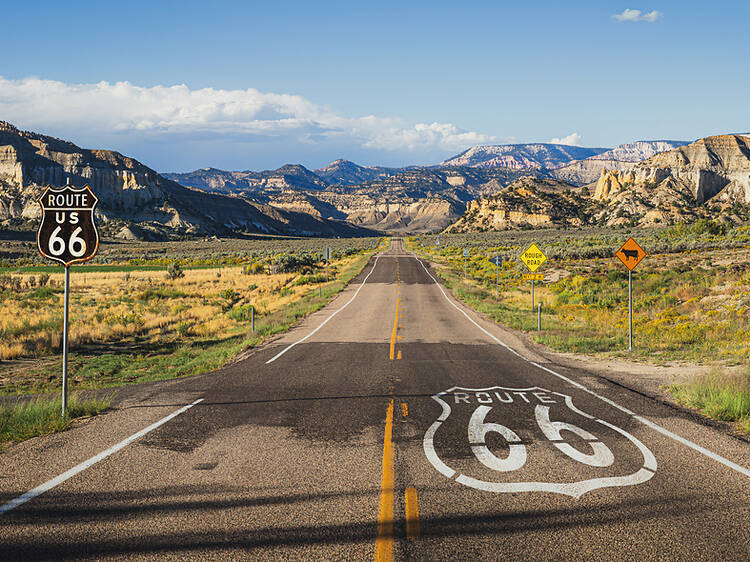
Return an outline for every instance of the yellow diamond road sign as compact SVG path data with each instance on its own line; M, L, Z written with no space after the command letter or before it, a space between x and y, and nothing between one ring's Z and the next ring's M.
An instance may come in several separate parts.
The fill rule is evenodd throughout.
M546 256L536 244L537 243L532 243L520 256L521 261L523 262L530 271L534 272L547 260Z

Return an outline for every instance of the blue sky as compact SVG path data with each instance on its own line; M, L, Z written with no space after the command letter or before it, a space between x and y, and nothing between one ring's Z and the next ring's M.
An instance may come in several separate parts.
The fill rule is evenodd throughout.
M291 161L317 168L341 156L364 164L398 165L436 163L474 144L565 141L586 146L610 146L642 139L693 139L712 134L750 130L750 44L747 40L750 2L557 0L540 1L402 2L175 2L14 2L4 6L0 41L0 118L24 128L69 139L82 146L117 149L161 171L179 171L211 166L229 169L268 169Z

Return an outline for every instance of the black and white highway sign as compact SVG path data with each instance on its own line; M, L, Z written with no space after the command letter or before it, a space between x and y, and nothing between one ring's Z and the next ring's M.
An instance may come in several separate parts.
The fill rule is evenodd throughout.
M38 249L42 255L66 266L91 259L98 252L99 238L94 219L94 209L99 200L88 184L79 189L69 185L59 188L48 187L39 200L42 210L42 218L37 235Z

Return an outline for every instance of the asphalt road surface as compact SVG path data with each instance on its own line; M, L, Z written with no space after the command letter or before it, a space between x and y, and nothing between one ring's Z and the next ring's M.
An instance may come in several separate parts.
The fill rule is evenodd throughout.
M207 559L414 560L617 559L750 560L750 445L697 422L684 413L581 370L559 366L528 348L511 334L462 306L436 281L432 270L394 240L391 249L377 256L337 299L293 330L243 360L208 375L136 387L118 409L64 433L25 441L0 456L0 559L133 558Z

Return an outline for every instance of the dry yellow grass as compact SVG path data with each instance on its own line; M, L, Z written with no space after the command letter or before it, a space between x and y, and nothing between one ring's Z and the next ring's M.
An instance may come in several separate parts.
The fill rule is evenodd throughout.
M71 349L88 344L129 341L137 337L156 343L190 337L206 338L232 334L247 327L247 319L236 313L238 307L253 305L259 314L274 312L312 290L310 285L294 286L298 274L245 274L241 267L184 270L184 277L168 281L164 272L154 271L108 272L87 272L84 266L71 269L71 322L69 336ZM53 274L48 285L59 291L36 294L33 288L21 289L14 297L0 301L0 333L4 334L0 346L0 361L48 355L60 349L63 295L60 289L64 282L63 274ZM355 258L349 257L333 263L333 267L345 267ZM31 275L13 274L28 285Z

